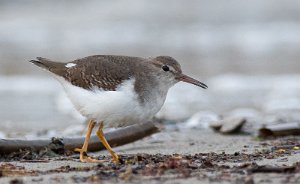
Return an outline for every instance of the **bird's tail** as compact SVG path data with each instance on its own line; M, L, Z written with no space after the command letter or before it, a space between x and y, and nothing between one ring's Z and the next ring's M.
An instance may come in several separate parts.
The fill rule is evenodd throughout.
M62 67L63 63L59 63L59 62L52 61L48 59L40 57L37 57L36 60L30 60L30 62L36 65L53 73L60 75L62 71L65 67Z

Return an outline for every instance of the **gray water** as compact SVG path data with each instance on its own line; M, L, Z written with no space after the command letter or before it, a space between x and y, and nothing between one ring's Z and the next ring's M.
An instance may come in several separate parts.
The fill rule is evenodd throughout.
M0 74L6 75L40 73L36 68L28 65L27 61L38 56L47 57L56 60L67 61L93 54L110 54L140 56L145 57L160 55L171 55L181 62L185 70L196 76L213 76L225 73L260 74L287 74L299 72L300 40L299 34L300 30L300 2L291 0L264 0L241 1L235 0L220 1L212 0L175 0L157 1L135 0L113 1L105 0L99 1L95 0L87 1L38 1L34 0L22 1L0 1Z
M300 75L249 76L243 75L220 75L205 81L209 88L205 90L192 85L180 83L171 88L165 103L163 107L156 117L174 121L185 121L198 114L197 124L201 127L201 123L205 124L207 120L207 116L211 117L226 116L248 116L265 119L261 123L283 119L290 121L300 121ZM0 130L0 136L5 137L22 137L33 138L39 136L47 137L57 135L72 136L80 134L84 128L84 118L75 110L57 81L50 77L29 77L25 76L3 77L0 77L0 115L1 119ZM202 114L199 118L199 113Z

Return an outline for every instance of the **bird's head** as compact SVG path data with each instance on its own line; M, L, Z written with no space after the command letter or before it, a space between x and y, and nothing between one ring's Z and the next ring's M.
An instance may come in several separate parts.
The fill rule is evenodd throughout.
M154 64L156 70L158 71L158 75L160 79L167 83L171 86L175 84L180 81L190 83L203 88L205 89L208 87L205 84L182 73L181 67L179 63L173 58L169 56L159 56L155 58L154 58L150 61L153 66Z

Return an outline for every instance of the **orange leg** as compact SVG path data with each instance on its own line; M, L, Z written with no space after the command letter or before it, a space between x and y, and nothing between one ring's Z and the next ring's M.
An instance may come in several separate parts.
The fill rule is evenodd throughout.
M94 159L88 156L87 154L88 142L89 142L90 136L94 127L96 123L92 120L90 120L88 124L88 128L84 142L83 146L81 147L83 148L76 148L74 151L80 152L80 160L81 162L94 163L103 163L103 161Z
M96 130L96 134L97 136L105 147L110 153L112 157L112 159L115 163L119 162L119 156L114 152L104 136L103 131L103 122L101 122L99 127L97 131Z

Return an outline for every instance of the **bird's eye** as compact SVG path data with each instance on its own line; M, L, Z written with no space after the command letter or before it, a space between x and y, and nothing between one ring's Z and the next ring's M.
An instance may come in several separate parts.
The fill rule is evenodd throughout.
M167 65L163 65L165 66L162 66L162 69L165 71L169 71L169 67Z

